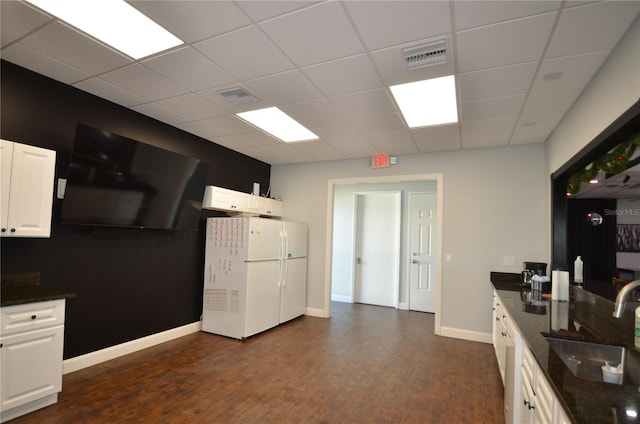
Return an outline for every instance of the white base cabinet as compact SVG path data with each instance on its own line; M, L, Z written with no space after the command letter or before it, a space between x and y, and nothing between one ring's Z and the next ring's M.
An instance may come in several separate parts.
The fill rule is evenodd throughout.
M4 307L0 309L0 404L1 423L56 402L58 394L62 388L64 321L65 299Z
M524 347L523 349L521 373L521 387L522 401L520 405L520 417L522 424L568 424L571 422L565 414L549 383L528 348Z

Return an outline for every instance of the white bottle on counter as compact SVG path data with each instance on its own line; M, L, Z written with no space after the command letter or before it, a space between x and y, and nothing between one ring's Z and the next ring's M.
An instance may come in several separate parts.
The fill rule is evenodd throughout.
M636 348L640 348L640 306L638 306L635 310L635 320L634 343Z
M574 282L583 282L583 262L580 255L578 255L574 263Z

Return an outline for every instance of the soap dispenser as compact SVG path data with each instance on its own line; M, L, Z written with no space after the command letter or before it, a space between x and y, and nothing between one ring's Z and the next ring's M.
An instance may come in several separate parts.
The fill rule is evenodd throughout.
M574 263L574 282L582 283L583 281L583 262L580 255L578 255Z

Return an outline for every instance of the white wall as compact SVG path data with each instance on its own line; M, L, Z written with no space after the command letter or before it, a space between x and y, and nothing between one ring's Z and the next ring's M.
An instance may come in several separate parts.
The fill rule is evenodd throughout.
M444 189L443 252L452 254L453 261L449 263L442 263L442 306L441 323L444 335L447 329L469 334L469 338L491 332L491 289L489 275L491 271L520 272L523 260L544 262L548 255L548 229L543 218L547 212L545 193L548 179L545 173L545 145L538 144L522 146L399 156L397 165L384 169L371 169L363 159L273 166L271 176L272 194L283 199L283 214L285 218L309 223L310 230L307 308L311 313L321 316L328 313L325 309L325 285L331 281L325 271L326 262L331 260L327 253L327 220L331 212L327 211L329 180L334 179L394 175L443 174ZM515 256L516 267L504 267L503 256Z
M593 139L640 98L640 17L632 25L598 72L547 140L547 166L550 174L558 169Z

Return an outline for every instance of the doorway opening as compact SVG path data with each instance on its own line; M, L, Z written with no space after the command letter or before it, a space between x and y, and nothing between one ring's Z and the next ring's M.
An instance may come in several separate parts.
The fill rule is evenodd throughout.
M325 286L325 309L330 314L331 300L350 303L359 302L357 280L361 271L357 262L365 260L358 250L357 233L359 212L357 207L361 199L385 198L383 193L399 193L400 199L399 248L391 248L389 257L398 256L398 277L392 282L395 286L385 294L393 299L390 305L376 302L371 303L403 309L408 309L434 313L435 334L440 334L440 299L442 238L443 174L424 174L417 175L342 179L328 180L327 256ZM393 245L387 241L382 241L396 221L387 219L384 224L379 224L376 231L382 239L375 236L365 243L378 243L375 247ZM410 218L417 215L419 219ZM382 213L390 215L388 211Z

